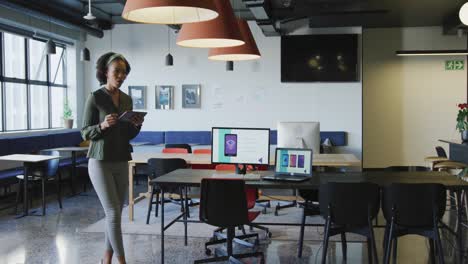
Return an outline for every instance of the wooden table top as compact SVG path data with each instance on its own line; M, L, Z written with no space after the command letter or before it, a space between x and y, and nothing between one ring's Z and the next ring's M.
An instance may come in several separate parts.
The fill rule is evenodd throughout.
M24 154L11 154L13 155L0 156L0 160L12 161L29 162L40 162L49 160L54 159L58 159L61 157L59 156L44 155Z
M211 164L211 154L198 154L186 153L182 154L178 153L163 153L159 152L155 153L145 152L137 152L132 154L132 160L128 162L132 164L139 163L147 163L147 160L151 158L180 158L185 160L189 164ZM344 167L361 166L361 161L357 157L352 154L314 154L313 157L313 166L323 166ZM275 159L274 155L270 155L270 165L275 165Z
M432 171L426 172L393 172L383 171L381 172L350 172L342 173L314 172L310 180L302 182L289 182L258 180L247 180L245 185L259 188L270 189L318 189L321 183L332 182L373 182L383 187L395 183L438 183L442 184L448 188L459 188L468 189L468 183L446 172L436 172ZM155 179L154 182L161 186L179 186L181 185L199 187L202 179L212 177L214 173L218 174L223 172L215 172L212 170L179 169ZM273 171L259 171L255 172L261 176L273 174Z
M71 152L83 152L88 151L89 147L83 147L72 146L68 147L63 147L47 149L47 150L54 151Z

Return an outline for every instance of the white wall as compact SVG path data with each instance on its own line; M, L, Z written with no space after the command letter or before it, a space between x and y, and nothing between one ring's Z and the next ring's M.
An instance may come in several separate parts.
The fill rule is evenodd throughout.
M424 156L435 155L435 146L442 144L448 151L448 147L437 140L442 139L460 138L459 134L455 130L455 122L458 103L466 102L467 90L466 78L467 74L466 69L462 71L445 71L445 60L458 59L464 60L467 56L457 56L399 57L395 55L395 50L450 49L466 49L467 42L466 37L444 36L440 27L368 29L363 31L363 48L364 52L363 75L363 103L364 111L363 120L364 124L363 163L363 168L375 168L396 165L424 165Z
M107 31L103 40L90 37L86 43L92 54L91 62L85 71L87 93L98 88L98 83L95 77L95 64L99 56L110 50L112 34L112 46L114 51L124 54L130 63L132 70L121 90L127 91L127 85L147 85L147 108L148 114L143 129L151 131L184 130L210 130L212 126L235 126L276 128L277 121L320 121L322 131L348 131L348 146L340 151L352 152L360 157L362 149L361 143L362 127L362 86L360 82L350 83L280 83L280 37L265 37L255 22L250 26L262 55L260 61L235 63L235 69L232 73L225 70L225 63L208 61L207 57L208 51L204 49L181 48L174 44L176 35L172 33L171 52L174 57L174 67L164 67L164 59L167 52L167 27L155 25L117 25L110 35ZM202 84L202 109L182 109L181 96L181 84ZM155 110L155 85L175 85L175 110Z

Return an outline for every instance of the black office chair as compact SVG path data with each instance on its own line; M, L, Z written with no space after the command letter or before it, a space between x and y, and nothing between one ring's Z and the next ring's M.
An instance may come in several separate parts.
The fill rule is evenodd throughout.
M341 234L343 257L345 262L347 257L346 232L355 233L367 237L369 263L378 263L374 232L373 231L372 220L376 217L380 207L380 194L378 185L371 183L329 183L320 185L319 196L319 202L321 215L326 219L322 257L322 263L325 264L327 252L329 237L339 234Z
M233 249L233 242L244 244L242 239L254 236L250 235L235 237L235 231L236 227L250 224L261 212L256 212L248 211L247 206L247 202L245 190L245 182L242 180L212 179L202 179L201 186L200 209L200 221L218 227L227 229L227 238L208 242L204 245L207 250L207 246L226 242L227 246L226 252L220 249L215 250L215 257L207 259L196 260L194 263L206 263L223 261L227 261L235 263L241 263L238 259L254 257L260 257L260 262L264 264L264 256L262 252L254 252L250 253L234 254Z
M320 215L320 211L318 203L318 190L299 190L299 195L305 200L303 204L300 205L304 208L303 209L302 222L301 223L299 243L298 250L298 257L300 258L302 257L303 245L305 227L306 217L309 216L315 216Z
M188 144L165 144L165 148L182 148L187 149L188 153L192 153L192 149L190 145Z
M46 184L48 181L55 180L57 188L57 197L60 209L62 209L61 194L61 175L58 170L60 161L59 159L53 159L51 160L45 161L38 164L31 168L30 173L28 176L28 181L31 183L41 181L42 191L42 215L45 215L46 211L46 204L45 200ZM16 197L15 209L15 213L17 213L18 204L21 196L21 191L30 191L28 190L23 190L23 185L24 175L17 175L19 187ZM45 155L59 156L60 153L57 151L41 151L40 154ZM29 195L30 199L30 204L32 204L32 195Z
M177 169L187 168L187 162L183 159L173 158L169 159L159 158L153 158L148 160L148 176L150 180L152 191L149 201L148 207L146 224L149 224L150 215L152 210L152 205L156 204L155 217L158 217L159 204L162 203L172 202L173 201L160 196L161 190L157 184L153 180L163 175L173 171ZM181 197L180 201L181 209L182 212L184 209L184 204L182 200L182 190L180 187L175 189L169 190L165 193L175 193ZM155 201L154 199L155 195L156 197Z
M385 249L384 256L384 263L389 263L391 251L393 245L393 261L396 262L398 237L410 234L420 235L429 238L431 250L431 257L432 263L435 263L435 256L434 243L438 252L439 263L444 263L442 246L438 228L438 224L443 216L445 211L446 188L440 184L393 184L383 189L382 209L387 222L384 235L384 245Z

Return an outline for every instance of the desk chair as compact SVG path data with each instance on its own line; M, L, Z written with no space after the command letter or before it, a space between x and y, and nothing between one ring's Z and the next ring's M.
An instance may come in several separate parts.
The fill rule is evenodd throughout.
M369 263L378 263L372 220L376 217L380 207L379 186L372 183L328 183L320 185L319 194L319 198L320 210L322 217L326 219L323 244L322 260L322 264L326 264L326 259L329 237L340 234L342 240L343 260L346 261L347 255L346 232L356 233L367 237Z
M439 184L393 184L383 189L382 207L385 218L387 222L384 235L384 263L388 264L390 260L390 255L393 247L393 262L396 263L397 253L397 245L398 237L410 234L420 235L429 238L431 254L431 263L435 263L435 245L438 255L439 263L444 263L443 251L439 232L438 225L445 212L445 208L446 190L444 186Z
M248 208L250 210L254 208L256 204L259 197L258 196L258 189L254 188L246 188L246 193ZM215 166L216 171L235 171L236 169L236 165L232 164L219 164ZM265 231L267 236L271 238L272 234L270 233L268 228L252 223L251 223L247 226L249 226L251 231L255 228ZM247 166L247 170L249 171L253 170L253 166ZM241 228L245 236L246 233L242 225ZM223 230L221 229L219 230L215 230L215 232L220 232Z
M187 149L183 148L164 148L163 150L162 148L162 153L178 153L185 154L189 153Z
M193 154L211 154L211 149L194 149L193 152Z
M243 239L253 237L257 237L258 242L258 234L252 234L235 237L235 231L236 227L250 224L261 212L249 212L246 195L245 184L244 180L206 178L208 179L202 179L201 186L200 213L200 221L217 227L227 229L227 236L221 236L221 239L212 241L205 243L206 254L212 253L207 247L211 245L223 243L227 243L227 250L220 249L216 249L214 258L197 260L193 263L205 263L225 261L232 263L243 263L238 260L240 259L255 257L260 258L260 263L265 263L263 252L244 253L240 254L234 254L233 249L233 242L243 245L250 246L250 243L246 243Z
M61 175L58 171L60 159L53 159L46 161L42 162L30 170L31 175L27 176L30 183L41 181L42 191L41 190L42 206L42 215L44 216L46 213L46 204L45 200L46 186L46 182L54 180L56 184L57 195L57 199L59 204L60 209L62 209L61 192ZM20 197L22 197L21 192L24 191L30 191L28 190L23 190L23 185L24 175L17 175L18 182L19 186L16 197L15 209L15 213L17 213L17 209ZM60 155L59 151L41 151L40 154L45 155L59 156ZM29 195L30 199L30 204L32 204L32 197L33 196Z
M152 190L151 195L149 199L146 224L149 224L150 214L152 210L152 205L155 204L156 206L155 213L155 217L158 217L158 212L159 204L161 203L174 202L170 199L165 199L164 197L160 197L161 190L158 185L154 183L154 179L177 169L183 168L187 168L187 162L183 159L173 158L169 159L159 158L153 158L148 160L148 177L150 180ZM182 188L175 188L166 192L169 193L175 193L182 197ZM181 205L181 211L185 210L184 209L184 204L181 198L181 201L176 203ZM154 196L157 198L154 201Z
M305 227L306 217L309 216L315 216L320 215L320 209L318 203L319 202L318 191L316 190L303 190L299 189L299 195L304 199L304 203L301 205L303 208L303 212L301 224L299 241L298 252L298 257L300 258L302 257L303 245Z
M467 165L463 163L450 160L447 155L446 152L443 147L439 146L438 146L434 149L436 149L437 156L433 157L435 156L426 157L424 161L431 162L431 163L433 170L444 171L460 169L463 169L467 167Z
M430 171L430 168L422 166L389 166L384 169L384 171L391 171L395 172L402 171Z
M192 169L215 169L215 164L192 164ZM194 149L193 152L193 154L197 155L198 154L211 154L211 149Z
M165 148L183 148L187 150L187 153L192 153L192 149L190 145L188 144L165 144Z

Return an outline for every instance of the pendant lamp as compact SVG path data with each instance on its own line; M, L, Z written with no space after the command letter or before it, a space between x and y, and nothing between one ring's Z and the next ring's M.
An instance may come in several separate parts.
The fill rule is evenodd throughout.
M209 21L189 24L184 24L181 29L178 35L177 42L178 45L186 47L204 48L227 47L238 46L244 44L242 40L233 10L229 0L213 0L220 15L215 19Z
M459 13L459 17L460 21L465 25L468 25L468 3L466 3L460 8Z
M168 26L168 53L165 58L165 65L168 66L173 66L173 57L170 52L170 30Z
M248 60L259 59L261 56L248 24L245 20L238 18L237 20L240 31L242 38L245 43L241 46L222 48L216 48L210 49L209 53L208 58L212 60L229 61L235 61Z
M89 49L85 47L85 48L82 49L80 55L81 62L82 61L90 61L90 53Z
M141 23L162 24L179 24L199 22L215 19L218 15L218 13L212 0L131 0L127 0L124 9L122 13L122 17L127 20Z
M232 61L226 61L226 71L233 71L234 69L234 62Z
M49 39L46 43L46 53L50 55L52 54L56 54L56 46L55 42L51 39Z

